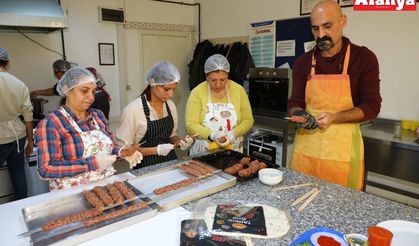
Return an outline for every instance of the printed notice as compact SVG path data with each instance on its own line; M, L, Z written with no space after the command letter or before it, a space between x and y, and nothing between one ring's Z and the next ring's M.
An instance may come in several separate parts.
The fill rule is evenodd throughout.
M282 41L277 41L277 49L276 56L279 57L294 57L295 55L295 50L296 44L295 40L286 40Z
M276 28L275 21L268 21L264 22L256 23L251 23L250 42L249 40L250 52L256 67L269 67L271 68L275 67L275 50Z

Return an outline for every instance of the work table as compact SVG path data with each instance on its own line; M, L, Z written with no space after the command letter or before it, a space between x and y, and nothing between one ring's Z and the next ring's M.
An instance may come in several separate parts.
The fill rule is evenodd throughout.
M310 229L318 227L327 227L343 233L358 233L366 235L368 226L377 224L382 221L397 219L419 222L419 209L404 205L382 198L373 195L325 182L313 177L307 176L285 168L280 168L284 173L284 180L277 186L298 184L310 182L314 182L319 185L321 192L309 205L306 209L301 212L297 211L298 207L290 207L290 204L299 197L311 189L310 187L273 192L270 187L265 185L256 178L247 182L239 183L235 186L229 189L214 194L210 196L211 200L215 202L233 202L237 201L242 203L246 202L264 204L279 208L289 212L290 217L291 229L283 238L266 240L254 239L254 245L288 245L301 234ZM136 171L135 174L139 175L148 173L169 165L173 163L168 162L148 167ZM195 209L196 202L192 202L182 206L191 212Z
M325 182L284 168L280 168L284 173L284 179L280 185L290 185L311 182L317 183L321 191L305 210L298 212L296 207L289 207L293 201L311 189L310 187L275 192L271 191L271 187L262 184L257 178L241 183L229 189L210 195L211 201L218 203L229 202L256 203L269 205L287 211L291 225L290 231L283 238L265 240L253 239L254 246L287 245L307 230L319 227L327 227L343 233L360 233L366 235L368 226L373 225L385 220L398 219L419 222L419 209L404 205L372 195ZM165 212L160 212L154 217L83 243L82 245L128 245L137 240L143 245L158 245L177 246L179 241L180 215L194 211L197 201L193 201L182 206ZM89 189L96 185L103 185L118 179L128 179L155 171L174 164L178 161L173 161L150 166L130 173L126 173L90 184L86 187L79 187L68 190L48 193L13 202L0 205L1 227L0 236L4 245L29 245L29 238L18 238L17 235L27 230L22 216L21 209L33 205L55 200L79 192L84 189Z

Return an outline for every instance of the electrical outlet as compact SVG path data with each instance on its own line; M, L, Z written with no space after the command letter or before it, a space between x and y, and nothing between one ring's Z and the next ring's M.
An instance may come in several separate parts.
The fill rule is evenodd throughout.
M131 85L127 84L126 86L126 90L131 90Z

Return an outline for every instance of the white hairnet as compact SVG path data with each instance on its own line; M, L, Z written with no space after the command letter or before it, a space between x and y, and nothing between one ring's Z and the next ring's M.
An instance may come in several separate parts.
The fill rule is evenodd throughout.
M217 54L210 56L206 61L204 66L204 70L205 74L207 74L214 71L218 71L221 70L226 72L229 73L230 69L230 65L226 57L222 55L218 54Z
M167 61L160 61L153 65L153 66L149 71L146 77L146 82L152 86L159 85L166 85L175 83L179 83L180 79L180 74L178 70L171 62Z
M0 60L7 61L9 61L9 56L7 50L4 48L0 48Z
M60 95L64 97L66 93L75 87L88 83L92 83L96 84L96 78L91 72L84 68L78 67L73 67L68 70L63 76L60 80L57 85L57 90Z

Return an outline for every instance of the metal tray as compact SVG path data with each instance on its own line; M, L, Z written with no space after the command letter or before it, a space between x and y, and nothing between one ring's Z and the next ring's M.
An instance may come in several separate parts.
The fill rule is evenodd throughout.
M119 229L154 216L158 213L158 205L152 202L147 208L94 225L90 227L82 227L80 223L69 224L47 232L40 231L30 235L32 245L74 245ZM93 208L84 198L82 194L78 193L55 201L36 205L22 209L23 216L29 231L34 230L51 220ZM151 202L150 198L143 198L144 194L126 182L127 185L140 197L135 200L105 211L105 213L143 201L146 202Z
M165 211L186 203L231 187L236 184L236 177L230 175L223 172L218 171L211 176L202 179L198 182L173 191L168 192L161 195L157 195L153 194L153 191L158 188L192 177L191 175L186 173L177 166L187 162L183 162L175 165L160 169L154 172L140 176L139 177L127 180L130 184L138 189L159 205L161 211Z
M206 155L193 158L191 159L196 160L215 167L218 169L224 170L226 168L232 166L237 163L244 157L249 157L253 162L253 160L264 161L241 153L236 151L230 150L222 150L224 151L219 151ZM241 182L249 180L254 178L258 176L258 174L257 173L247 177L241 177L237 175L234 176L236 176L238 181ZM278 168L278 166L271 163L265 162L269 168Z

